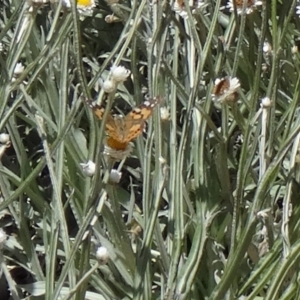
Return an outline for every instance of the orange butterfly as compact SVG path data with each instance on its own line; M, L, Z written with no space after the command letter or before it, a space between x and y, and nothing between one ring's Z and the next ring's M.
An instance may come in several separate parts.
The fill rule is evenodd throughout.
M133 140L143 132L144 125L146 120L151 116L156 105L160 102L160 98L154 98L144 102L139 106L131 110L128 114L124 116L120 115L113 115L109 114L106 123L106 130L108 137L107 142L106 140L107 145L115 150L125 150L129 142ZM93 110L98 119L102 120L104 113L104 108L90 101L87 101L88 104Z

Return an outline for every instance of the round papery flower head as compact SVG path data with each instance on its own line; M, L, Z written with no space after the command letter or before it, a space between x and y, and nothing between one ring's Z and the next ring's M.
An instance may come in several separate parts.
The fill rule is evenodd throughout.
M101 247L98 247L96 253L96 257L100 264L106 264L108 262L109 258L109 254L107 248L103 246L99 246Z
M243 0L229 0L226 6L232 13L234 10L234 4L235 4L237 11L238 14L243 14ZM252 13L256 7L262 5L263 3L262 1L252 0L246 0L245 7L245 13L248 14Z
M7 234L5 232L1 227L0 229L0 249L2 249L4 245L4 242L5 244L7 238Z
M122 176L122 172L117 171L119 170L113 169L112 169L109 176L109 183L114 184L119 183Z
M104 149L103 154L109 156L109 157L118 161L122 160L128 156L129 156L132 151L132 147L130 143L128 143L124 149L116 149L106 144L104 145Z
M235 102L237 99L237 95L238 97L237 91L240 86L239 80L235 77L233 79L230 75L220 79L219 78L215 80L215 83L212 95L214 101L222 103L225 102Z
M296 13L299 17L300 13L300 5L296 6Z
M129 77L131 73L130 70L129 70L122 66L112 66L110 70L111 72L111 79L116 82L118 83L126 81L128 77Z
M114 80L110 80L108 79L101 83L101 85L102 89L107 93L111 93L115 91L116 89L116 82Z
M90 160L86 163L80 163L80 164L82 168L83 173L87 176L91 177L92 176L95 174L96 167L95 163Z

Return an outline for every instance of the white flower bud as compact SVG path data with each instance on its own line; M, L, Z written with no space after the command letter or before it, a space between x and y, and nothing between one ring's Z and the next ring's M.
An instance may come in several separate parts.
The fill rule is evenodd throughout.
M122 66L115 66L111 67L111 77L113 81L117 82L117 83L126 81L128 77L131 73L130 70L129 70Z
M10 142L10 138L9 134L3 133L1 134L0 135L0 144L5 144Z
M23 67L22 63L17 63L14 70L14 74L12 74L16 77L20 76L23 72L24 70L24 65Z
M80 164L82 168L83 173L87 176L91 177L92 176L95 174L96 167L95 163L90 160L86 163L80 163Z
M270 108L272 104L272 101L269 99L271 98L265 97L261 99L261 107L264 108Z
M103 89L106 93L111 93L115 91L116 89L116 85L115 81L111 80L105 80L101 85Z
M112 185L113 184L119 183L122 176L122 172L117 171L119 170L113 169L112 169L109 176L109 181Z
M294 54L299 52L298 46L294 45L291 50L293 54Z
M100 247L99 246L96 252L96 257L99 262L99 263L104 264L106 264L108 262L109 258L109 254L107 248L103 246Z

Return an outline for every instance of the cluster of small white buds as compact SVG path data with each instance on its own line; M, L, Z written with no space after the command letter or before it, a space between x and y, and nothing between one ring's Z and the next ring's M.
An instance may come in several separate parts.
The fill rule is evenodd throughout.
M115 91L117 87L117 85L127 80L131 73L130 70L129 70L122 66L115 66L115 65L111 67L110 72L110 79L106 79L105 81L101 82L100 83L103 90L107 93L111 93Z

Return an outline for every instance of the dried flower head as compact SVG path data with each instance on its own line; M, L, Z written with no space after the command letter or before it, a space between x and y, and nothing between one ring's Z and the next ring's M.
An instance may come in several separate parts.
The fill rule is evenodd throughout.
M234 6L236 6L237 12L238 14L242 14L244 13L249 14L253 12L256 7L261 5L264 3L261 1L253 0L229 0L226 6L226 7L230 9L231 12L235 11L234 10ZM245 11L243 11L243 7L245 7ZM244 1L245 1L245 5L244 6Z
M188 15L186 9L184 0L176 0L173 7L173 10L182 17L186 19ZM189 6L192 13L194 13L196 9L197 9L201 8L205 6L205 3L202 1L204 0L189 0Z
M94 175L95 174L96 166L94 162L90 160L86 163L80 163L80 165L82 168L82 170L85 175L90 177Z
M112 80L118 83L120 83L126 81L128 77L129 77L131 73L130 70L129 70L122 66L112 66L110 72L111 70L111 76Z
M225 76L227 77L220 79L219 78L215 80L215 85L212 94L214 102L215 101L220 103L227 102L234 102L236 101L238 96L237 91L240 86L239 80L235 77L233 78L229 76Z
M111 158L116 160L118 161L122 160L128 156L129 156L132 151L132 146L129 142L126 146L125 149L117 149L114 144L114 147L109 146L109 137L105 142L104 149L103 153Z

